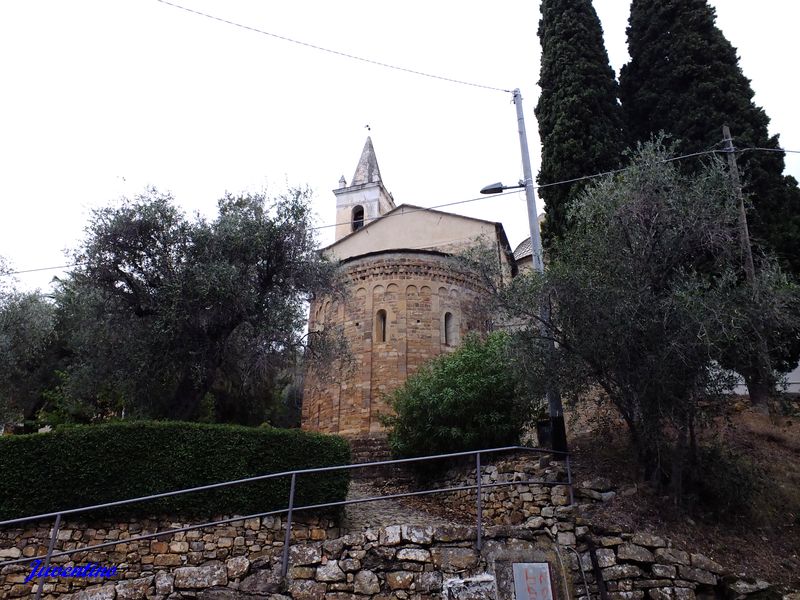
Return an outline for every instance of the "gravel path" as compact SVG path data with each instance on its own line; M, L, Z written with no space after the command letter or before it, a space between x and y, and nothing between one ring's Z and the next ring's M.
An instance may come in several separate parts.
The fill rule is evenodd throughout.
M360 531L367 528L385 527L391 525L435 526L453 524L451 521L424 509L419 501L406 498L389 499L346 505L342 528L351 531ZM350 484L348 500L384 495L386 492L370 481L358 480L353 480Z

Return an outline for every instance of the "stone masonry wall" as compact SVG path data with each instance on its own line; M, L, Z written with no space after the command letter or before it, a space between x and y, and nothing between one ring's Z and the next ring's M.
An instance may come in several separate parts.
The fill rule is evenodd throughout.
M348 344L352 362L332 365L327 377L312 371L306 376L301 426L306 429L350 436L383 431L379 416L390 411L384 399L385 395L398 387L423 364L439 354L452 350L469 330L483 330L487 318L479 312L476 301L483 292L469 274L462 271L451 257L434 252L386 252L354 259L341 265L339 270L347 294L344 299L325 297L314 300L310 308L309 332L334 327L341 330ZM386 312L385 340L379 339L377 316L379 310ZM450 339L445 340L444 323L446 313L452 314L453 324Z
M482 515L484 520L496 525L521 525L529 529L553 528L562 543L574 544L573 525L573 508L570 504L565 463L540 460L538 455L524 453L504 456L485 465L492 455L484 455L481 482L485 487L482 494ZM461 490L435 496L436 500L461 513L476 516L477 512L476 495L475 490ZM474 463L466 463L452 468L442 478L435 482L434 487L454 487L462 485L476 485L476 475ZM545 483L523 483L528 481L539 481ZM498 483L506 483L511 485L494 486Z
M613 501L615 493L603 478L582 482L574 488L576 503L569 506L563 463L541 463L526 456L511 456L485 466L483 482L510 481L509 487L484 490L484 544L478 551L475 526L417 527L400 524L342 533L330 517L304 516L293 528L287 580L280 579L285 524L277 517L247 519L223 526L165 535L153 540L129 541L130 536L188 525L183 522L149 519L120 522L66 522L59 533L56 550L109 541L118 542L112 548L53 559L53 564L68 567L90 562L119 568L117 575L109 581L47 578L44 597L78 600L123 600L197 598L204 600L239 600L259 598L311 600L327 598L338 600L453 598L510 599L512 562L549 562L556 598L587 600L587 588L592 600L599 597L600 586L604 584L610 600L693 600L711 597L737 599L764 593L786 600L800 600L800 595L770 588L769 583L738 578L710 557L676 546L667 538L640 531L597 529L585 516L588 504ZM42 523L31 527L0 530L0 560L44 555L53 523ZM30 597L33 585L24 581L31 570L28 562L0 568L0 598ZM474 516L475 492L457 492L446 495L446 506ZM440 483L462 485L472 469L466 464L453 472ZM538 477L557 484L550 487L515 482ZM593 568L589 546L596 547L597 570Z

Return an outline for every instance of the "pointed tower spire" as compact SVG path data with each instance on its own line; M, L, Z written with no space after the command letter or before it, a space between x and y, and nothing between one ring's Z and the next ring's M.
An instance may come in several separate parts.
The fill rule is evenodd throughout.
M337 214L335 236L336 241L362 228L395 208L394 200L383 184L371 138L368 136L352 180L348 187L343 177L339 180L340 187L332 191L336 197Z
M351 182L351 186L369 183L381 183L381 177L374 149L371 138L368 136L353 178Z

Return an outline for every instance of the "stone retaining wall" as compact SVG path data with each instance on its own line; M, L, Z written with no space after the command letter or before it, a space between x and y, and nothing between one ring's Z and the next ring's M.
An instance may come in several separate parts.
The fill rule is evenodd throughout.
M92 522L64 521L58 531L55 552L114 541L120 542L109 548L54 558L52 564L67 567L83 565L89 562L108 566L117 565L119 574L114 581L149 579L151 586L153 577L157 572L170 572L177 568L196 567L207 563L236 564L237 557L247 557L248 561L273 558L277 548L282 547L285 534L284 522L275 516L237 521L227 525L171 534L148 540L128 541L131 537L189 526L189 522L164 519L144 519L121 522ZM46 554L53 523L48 522L0 531L0 561L28 557L32 559ZM292 525L292 539L294 543L314 542L339 537L340 531L329 517L303 517ZM0 571L0 598L28 597L32 584L23 582L31 571L30 564L4 566ZM48 578L44 587L49 597L54 598L98 582L77 578ZM123 594L120 598L143 597Z
M549 562L556 598L586 599L586 587L593 600L600 592L599 573L611 600L692 600L712 597L737 599L765 591L778 598L782 594L764 582L737 578L712 558L674 546L670 540L643 532L598 529L582 515L585 504L569 504L563 465L516 456L497 460L483 471L483 483L509 481L510 487L485 489L484 513L486 520L504 524L485 527L483 548L476 549L476 527L454 526L433 528L398 525L347 533L340 531L330 517L306 517L293 527L287 579L280 578L285 529L280 518L245 519L226 526L165 535L153 540L129 542L131 536L185 526L184 522L146 520L111 523L66 522L58 534L57 550L110 541L119 542L107 550L56 558L53 564L68 567L90 562L119 568L116 576L105 581L63 578L46 579L45 597L78 600L161 600L183 598L218 600L260 598L310 600L328 598L339 600L451 598L510 598L512 562ZM45 554L52 523L0 531L0 561ZM0 568L0 598L30 597L33 583L24 583L31 570L28 562ZM575 486L575 500L584 503L610 501L615 496L608 482L600 478ZM449 493L447 505L462 512L475 515L475 491ZM465 466L439 483L462 486L470 468ZM540 478L555 485L515 483ZM593 567L589 547L596 546L597 571ZM785 600L800 600L800 595L785 594Z
M76 579L47 580L44 597L77 600L130 600L180 598L198 598L206 600L261 598L310 600L323 598L346 599L413 599L451 597L473 597L474 591L493 586L501 568L510 569L510 559L523 555L556 563L557 559L552 542L528 531L491 527L486 533L482 553L475 549L476 530L470 527L429 527L391 526L327 539L328 529L314 525L298 529L304 538L290 546L288 578L281 579L282 546L279 525L274 518L247 520L240 525L207 533L203 530L170 536L165 540L129 544L120 539L120 546L108 552L95 552L76 561L55 558L53 564L69 567L89 561L118 565L118 574L112 579L99 584ZM3 598L28 597L32 592L32 583L23 583L31 568L25 565L3 567L0 588ZM66 529L60 547L68 547L84 536L77 529ZM103 533L95 531L95 538L121 535L129 528ZM45 529L29 533L39 537L47 533ZM563 575L554 583L563 591ZM27 547L42 549L35 543Z
M573 511L570 507L570 492L564 463L539 460L540 455L529 453L519 453L504 456L482 467L482 485L491 486L498 483L511 484L483 488L482 515L484 520L493 525L518 525L533 530L547 528L557 534L560 544L575 544ZM461 513L477 517L476 490L462 490L434 496L435 500ZM462 485L476 485L477 481L474 463L470 464L465 462L449 470L442 478L435 482L434 487L454 487ZM545 483L522 483L527 481L540 481ZM483 460L488 461L492 455L487 455Z

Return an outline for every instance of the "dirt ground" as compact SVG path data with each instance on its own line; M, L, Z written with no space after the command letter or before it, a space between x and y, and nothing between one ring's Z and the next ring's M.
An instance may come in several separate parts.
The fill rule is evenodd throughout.
M612 501L593 509L592 520L612 530L619 527L640 529L670 538L679 547L707 555L740 575L764 579L772 583L800 583L800 420L799 416L791 416L774 419L752 411L745 399L732 399L726 414L708 425L699 435L704 440L716 440L750 461L763 476L764 487L758 498L761 503L751 516L730 518L721 523L696 507L678 507L667 497L656 493L652 488L637 481L637 467L633 451L629 444L624 425L609 430L608 423L599 431L585 430L571 441L575 456L576 481L602 476L610 478L616 489L623 489L627 495L621 494ZM800 415L797 404L788 407L791 414Z

